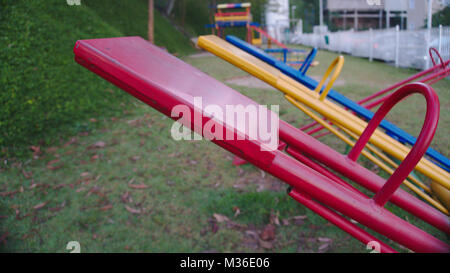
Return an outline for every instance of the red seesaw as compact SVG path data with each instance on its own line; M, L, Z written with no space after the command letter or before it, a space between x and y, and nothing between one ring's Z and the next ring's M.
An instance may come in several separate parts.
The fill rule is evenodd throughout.
M365 244L372 242L379 244L381 252L395 252L393 248L361 228L364 226L416 252L450 252L450 246L384 208L385 203L389 201L448 234L450 233L450 222L447 216L413 196L398 187L405 177L423 155L433 137L439 117L439 101L432 88L422 83L414 83L403 86L384 102L349 155L343 155L282 120L279 120L279 139L287 145L286 153L280 150L261 150L267 144L264 139L250 137L254 132L242 129L229 122L211 115L207 110L209 105L217 106L223 110L230 105L237 105L258 107L259 104L195 68L187 64L139 37L116 38L84 40L78 41L74 47L75 59L78 63L116 85L147 104L205 137L204 125L208 124L224 135L230 135L234 138L212 139L212 142L242 158L290 185L289 195L299 202L334 224ZM356 159L367 140L380 121L393 106L404 97L417 92L426 98L427 110L424 126L413 149L396 171L387 181L357 163ZM375 193L374 197L367 196L345 181L337 177L331 170L339 173ZM189 115L180 117L171 115L172 110L179 104L189 109ZM257 117L278 118L276 114L265 108ZM195 107L194 98L202 98L202 108ZM251 125L249 130L256 130Z

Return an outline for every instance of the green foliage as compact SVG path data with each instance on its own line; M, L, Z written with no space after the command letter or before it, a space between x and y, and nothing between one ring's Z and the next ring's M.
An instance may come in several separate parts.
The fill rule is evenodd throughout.
M84 0L83 4L89 7L105 22L127 36L140 36L146 38L148 37L148 0L111 1L103 0ZM159 11L155 9L154 18L154 28L155 44L165 47L169 52L181 55L187 55L195 50L190 46L190 42L188 38L180 34L171 24L167 19L163 17Z
M137 35L147 37L147 1L142 0L124 1L81 1L81 6L70 6L64 1L57 0L37 1L21 1L5 0L1 2L0 23L0 87L0 155L20 155L25 151L27 146L51 142L57 135L75 132L86 127L84 120L98 116L109 115L124 107L121 103L129 102L127 95L105 81L99 80L97 76L74 63L72 49L76 40L83 39ZM188 40L174 29L159 13L155 11L155 36L156 44L166 47L169 51L184 54L194 51Z
M305 32L312 32L314 26L319 24L319 0L291 0L289 5L296 5L295 14L291 16L295 18L299 18L303 20L303 28ZM324 7L326 6L326 2L324 0Z
M448 26L450 25L450 6L447 6L442 10L433 14L432 19L432 26L434 27L438 27L439 25ZM427 23L425 19L425 21L425 26Z

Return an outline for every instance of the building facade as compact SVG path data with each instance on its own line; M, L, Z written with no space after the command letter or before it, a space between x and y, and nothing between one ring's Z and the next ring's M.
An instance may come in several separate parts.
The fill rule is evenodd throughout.
M329 24L340 30L350 29L361 30L371 28L375 29L380 28L388 28L397 25L402 29L419 29L425 26L425 22L428 12L428 0L327 0L326 6ZM433 13L439 11L448 6L450 1L446 0L432 0L432 9Z

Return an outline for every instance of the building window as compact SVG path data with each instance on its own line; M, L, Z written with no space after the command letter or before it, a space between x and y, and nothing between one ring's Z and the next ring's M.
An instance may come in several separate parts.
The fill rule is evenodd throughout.
M411 9L415 9L415 0L409 0L409 8Z

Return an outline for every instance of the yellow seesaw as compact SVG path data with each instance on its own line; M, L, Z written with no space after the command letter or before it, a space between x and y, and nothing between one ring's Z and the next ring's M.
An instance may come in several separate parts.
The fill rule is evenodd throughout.
M317 87L315 92L311 92L311 90L293 79L282 73L282 72L214 35L208 35L206 36L200 36L198 40L198 45L208 51L238 67L278 89L286 95L290 102L296 105L301 103L324 116L338 126L346 129L350 132L358 136L363 132L368 123L363 120L328 100L326 96L343 65L343 57L338 57L327 70L325 76ZM386 153L402 161L411 149L400 143L383 132L377 129L371 137L369 142ZM422 158L415 168L419 172L430 178L447 189L450 189L450 174L425 158ZM318 92L333 69L334 73L327 86L321 94Z

